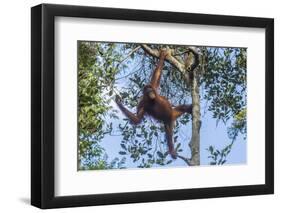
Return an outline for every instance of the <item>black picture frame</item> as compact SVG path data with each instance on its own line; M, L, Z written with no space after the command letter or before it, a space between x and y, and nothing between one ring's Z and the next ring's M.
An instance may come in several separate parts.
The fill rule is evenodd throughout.
M231 16L155 11L105 8L99 7L73 6L46 4L42 4L31 8L31 113L31 204L37 207L45 209L50 208L83 206L113 204L147 202L205 198L212 198L232 196L240 196L266 194L270 194L274 193L274 20L269 18L262 18ZM57 197L54 194L55 185L54 156L55 111L54 58L54 18L58 16L88 18L99 18L103 19L177 23L190 24L261 28L265 29L266 34L265 61L266 108L265 149L265 184L259 185L233 186L206 188L137 192L104 194L63 196Z

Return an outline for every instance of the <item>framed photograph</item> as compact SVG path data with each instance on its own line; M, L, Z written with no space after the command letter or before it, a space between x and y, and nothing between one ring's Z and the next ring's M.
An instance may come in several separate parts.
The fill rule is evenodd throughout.
M43 4L31 8L31 38L32 42L31 91L32 122L31 153L31 204L40 208L51 208L145 202L267 194L273 194L274 187L274 20L269 18L261 18L137 10Z

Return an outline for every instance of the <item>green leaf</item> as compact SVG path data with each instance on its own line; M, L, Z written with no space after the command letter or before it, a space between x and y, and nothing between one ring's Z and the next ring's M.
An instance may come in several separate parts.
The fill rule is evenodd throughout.
M121 147L125 150L127 150L127 146L126 148L125 144L121 143Z
M119 151L119 154L122 155L126 155L126 152L122 151Z
M164 158L164 156L162 152L158 151L157 150L157 154L160 158Z

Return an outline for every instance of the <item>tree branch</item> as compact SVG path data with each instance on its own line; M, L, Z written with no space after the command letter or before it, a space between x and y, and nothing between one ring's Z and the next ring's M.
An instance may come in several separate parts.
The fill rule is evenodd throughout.
M177 157L183 160L183 162L184 160L186 164L190 166L191 164L190 165L190 160L189 159L184 157L180 155L177 155Z
M169 63L177 68L180 72L184 73L185 71L185 66L174 57L172 55L168 55L170 56L167 56L165 60L169 62ZM160 52L158 50L150 48L148 45L144 44L141 45L141 46L144 51L148 54L154 57L158 57L157 58L160 56Z
M155 57L159 57L160 55L159 51L155 49L150 48L149 46L145 44L141 44L142 49L147 53L152 56Z
M193 63L188 67L188 71L191 72L199 65L199 54L197 50L195 48L189 47L187 51L192 53L193 55Z
M120 61L119 60L119 64L117 66L118 68L120 64L121 64L135 52L139 49L141 48L141 46L137 46L136 48L132 50L129 54Z

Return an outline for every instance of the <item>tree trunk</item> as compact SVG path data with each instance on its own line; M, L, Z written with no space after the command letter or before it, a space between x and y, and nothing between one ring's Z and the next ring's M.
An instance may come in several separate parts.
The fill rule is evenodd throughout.
M196 166L200 165L200 132L201 124L200 103L199 84L199 73L195 69L193 73L193 77L191 80L191 87L192 103L193 107L192 116L192 137L190 142L189 145L191 152L191 157L189 160L189 165L192 166Z

